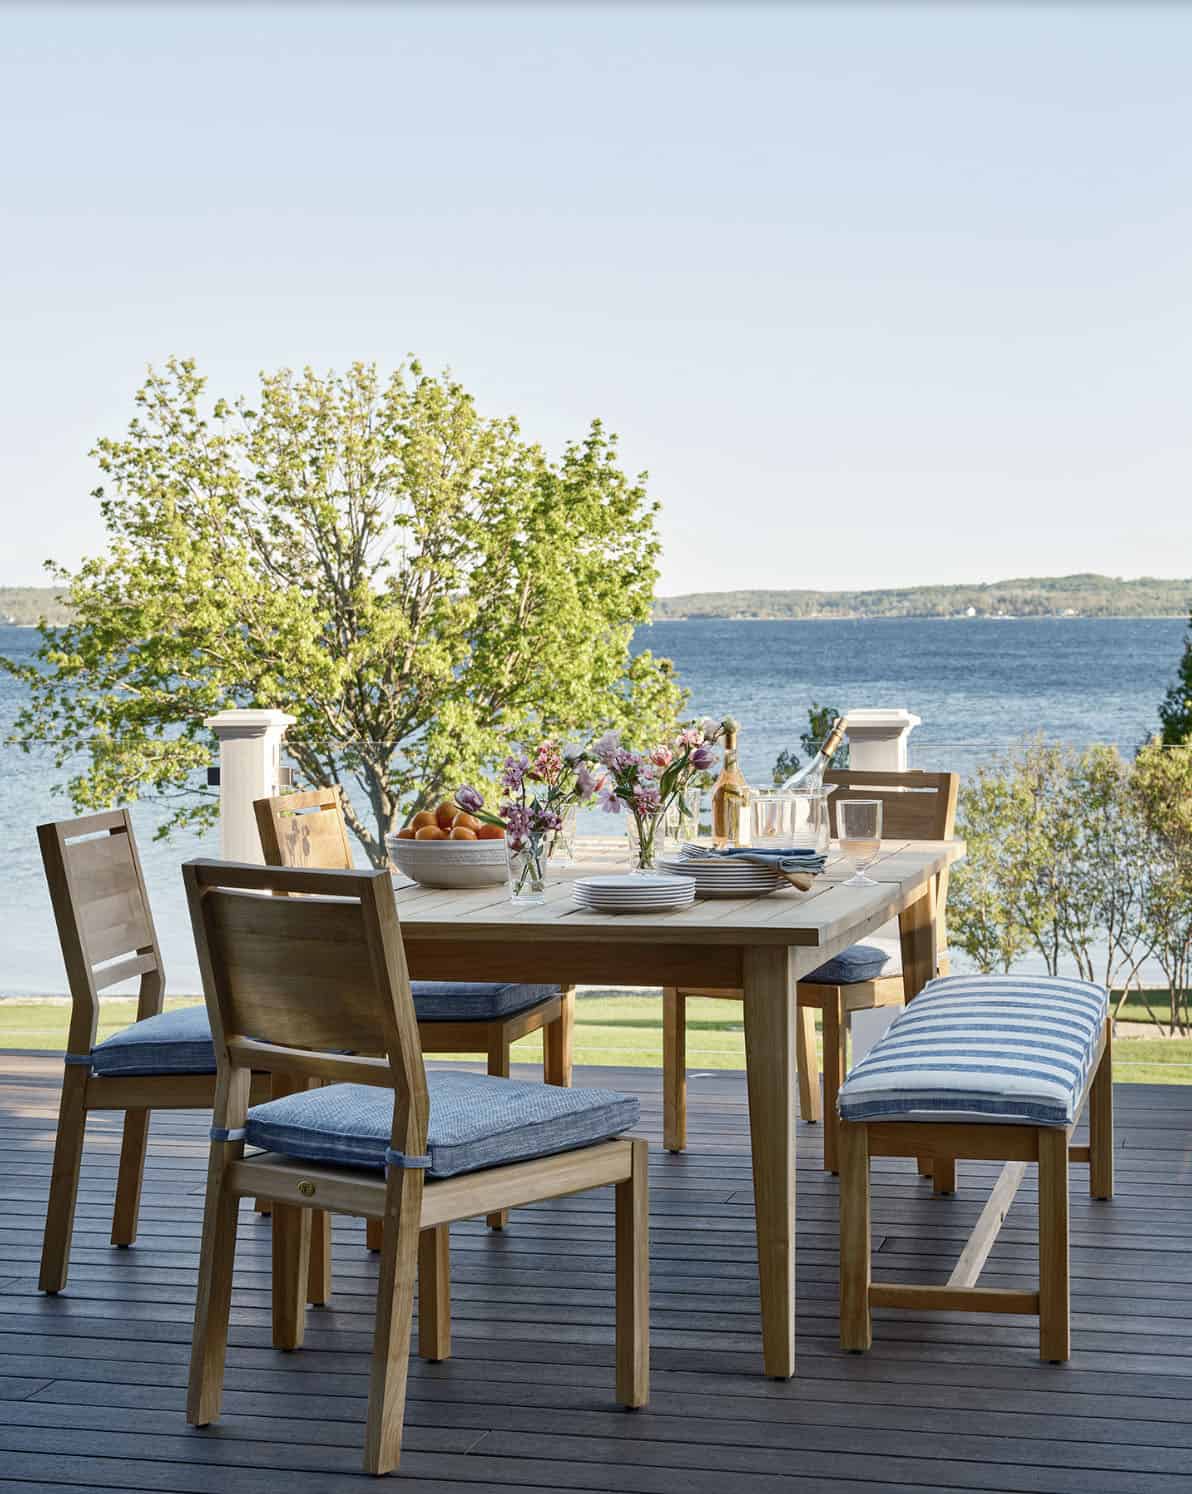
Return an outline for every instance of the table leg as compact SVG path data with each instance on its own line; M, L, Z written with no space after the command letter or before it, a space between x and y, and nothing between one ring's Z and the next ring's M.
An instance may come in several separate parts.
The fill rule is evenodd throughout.
M797 1091L795 1043L795 983L792 979L790 953L786 947L756 946L744 950L744 1022L763 1346L764 1372L772 1378L789 1379L795 1370L795 1098Z
M937 958L935 879L930 877L919 897L899 915L900 938L905 1002L909 1003L935 975ZM941 1193L955 1192L955 1163L946 1159L933 1160L922 1157L917 1160L920 1175L934 1177L934 1191Z

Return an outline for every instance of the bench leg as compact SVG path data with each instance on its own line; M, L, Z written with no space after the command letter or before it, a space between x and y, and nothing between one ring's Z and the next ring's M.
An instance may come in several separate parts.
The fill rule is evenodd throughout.
M686 1145L687 1118L686 1043L685 1018L686 1000L683 992L675 988L663 988L663 1082L664 1106L664 1148L671 1153L682 1152Z
M572 1082L573 1058L573 1035L575 1015L575 986L569 986L561 990L559 1016L543 1029L544 1081L558 1087L570 1087Z
M871 1240L870 1221L868 1129L864 1123L852 1123L841 1120L838 1125L838 1152L840 1171L840 1333L842 1349L862 1353L870 1348L872 1340L871 1314L869 1301Z
M1040 1350L1042 1360L1053 1362L1067 1361L1070 1353L1068 1134L1065 1128L1041 1128L1038 1134L1039 1172Z
M949 1195L956 1192L956 1160L952 1158L935 1158L932 1164L933 1192L938 1195Z
M450 1259L449 1226L445 1224L420 1231L418 1258L418 1298L419 1356L434 1363L450 1357Z
M1090 1159L1089 1183L1091 1197L1098 1199L1111 1199L1114 1191L1114 1151L1112 1083L1112 1023L1107 1019L1105 1047L1090 1089L1089 1109Z

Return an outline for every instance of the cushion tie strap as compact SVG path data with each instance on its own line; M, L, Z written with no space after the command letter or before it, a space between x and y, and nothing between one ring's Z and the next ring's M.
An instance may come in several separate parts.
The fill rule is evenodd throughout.
M92 1063L92 1057L90 1053L82 1054L76 1054L67 1052L63 1056L63 1060L66 1065L85 1065L90 1067Z
M211 1126L209 1133L209 1137L212 1142L235 1142L245 1140L246 1132L244 1127L230 1128Z
M398 1167L404 1169L416 1169L429 1167L431 1163L430 1155L408 1155L387 1147L385 1151L385 1166L390 1167Z

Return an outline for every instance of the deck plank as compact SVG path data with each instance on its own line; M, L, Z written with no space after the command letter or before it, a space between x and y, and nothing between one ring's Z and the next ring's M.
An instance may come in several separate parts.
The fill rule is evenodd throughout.
M1075 1167L1072 1208L1073 1360L1062 1368L1039 1363L1034 1319L877 1312L872 1353L843 1356L836 1341L836 1183L820 1170L818 1130L799 1126L798 1378L782 1385L758 1375L759 1322L743 1075L720 1072L691 1080L691 1147L682 1157L662 1153L658 1071L599 1069L577 1079L638 1093L651 1148L652 1394L650 1408L629 1417L613 1403L612 1196L581 1195L520 1210L499 1238L472 1221L453 1228L453 1359L439 1366L411 1361L404 1483L432 1494L541 1489L652 1494L788 1494L982 1490L1050 1494L1181 1494L1192 1486L1192 1265L1180 1247L1192 1226L1192 1174L1181 1162L1192 1120L1192 1089L1126 1085L1116 1089L1118 1196L1110 1206L1089 1201ZM311 1312L304 1351L286 1356L270 1349L268 1225L243 1209L223 1422L202 1435L186 1427L183 1404L206 1158L205 1118L197 1113L159 1114L151 1127L140 1240L130 1251L108 1245L120 1119L97 1116L89 1128L70 1286L57 1300L38 1295L35 1282L61 1060L0 1053L0 1492L134 1490L149 1494L325 1494L365 1487L359 1467L376 1265L356 1220L335 1222L336 1288L330 1308ZM956 1198L934 1198L908 1163L884 1162L874 1172L875 1276L942 1282L979 1211L997 1165L963 1164ZM1029 1172L981 1281L1019 1289L1034 1279L1037 1190Z

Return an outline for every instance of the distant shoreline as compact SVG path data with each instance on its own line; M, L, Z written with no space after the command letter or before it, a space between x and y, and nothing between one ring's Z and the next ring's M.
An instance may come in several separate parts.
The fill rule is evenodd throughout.
M1096 614L997 614L969 616L944 615L927 613L890 615L886 616L858 613L819 614L799 616L733 615L710 614L668 615L651 618L645 626L652 626L657 623L712 622L822 623L846 621L896 623L928 621L942 623L998 622L1017 621L1069 623L1093 621L1183 621L1188 616L1186 612L1166 613Z

